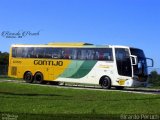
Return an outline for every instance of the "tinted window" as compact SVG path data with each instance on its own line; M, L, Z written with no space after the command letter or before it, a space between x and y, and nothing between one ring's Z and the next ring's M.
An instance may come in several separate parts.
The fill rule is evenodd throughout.
M62 54L63 52L61 48L53 48L52 54L52 58L57 59L58 59L62 58Z
M116 56L116 60L117 66L118 74L124 76L132 76L131 61L130 62L129 50L124 48L116 48L115 50L116 54L115 52Z
M136 55L138 58L138 64L134 66L133 65L134 73L134 74L140 76L140 77L144 77L145 78L148 73L147 68L147 64L145 56L143 50L134 48L130 48L131 53L132 55Z
M145 58L145 56L143 50L140 49L130 48L131 54L134 55L135 55L139 57Z
M35 48L31 47L14 47L16 48L12 48L12 57L29 58L48 58L61 59L65 59L82 60L100 60L113 61L112 49L110 48L45 48L39 47Z
M16 57L16 48L14 48L16 47L12 48L12 57Z

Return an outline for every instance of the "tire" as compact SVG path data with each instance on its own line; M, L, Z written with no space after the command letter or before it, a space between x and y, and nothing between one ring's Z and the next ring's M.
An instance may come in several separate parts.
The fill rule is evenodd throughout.
M33 81L33 76L31 72L26 72L24 75L24 79L26 82L27 83L32 83Z
M118 90L123 90L125 88L122 86L116 86L115 88Z
M34 76L34 83L41 84L44 82L43 78L43 74L39 72L37 72Z
M111 81L109 77L103 77L101 80L101 85L103 89L110 89L111 87Z

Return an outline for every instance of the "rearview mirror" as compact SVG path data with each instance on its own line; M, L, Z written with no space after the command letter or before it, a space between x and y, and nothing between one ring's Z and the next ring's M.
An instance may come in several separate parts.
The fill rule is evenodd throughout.
M153 59L149 58L146 58L147 63L147 67L153 67L154 66L154 62ZM148 66L148 64L149 64L149 65Z

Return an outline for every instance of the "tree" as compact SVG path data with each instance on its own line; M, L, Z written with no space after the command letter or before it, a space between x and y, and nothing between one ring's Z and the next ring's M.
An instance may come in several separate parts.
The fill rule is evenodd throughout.
M3 54L0 50L0 65L8 65L9 63L9 53L5 52Z
M149 76L149 81L147 81L155 86L160 86L160 76L157 71L152 71L150 77Z
M9 53L5 52L3 54L0 50L0 75L7 75L8 68L9 60Z

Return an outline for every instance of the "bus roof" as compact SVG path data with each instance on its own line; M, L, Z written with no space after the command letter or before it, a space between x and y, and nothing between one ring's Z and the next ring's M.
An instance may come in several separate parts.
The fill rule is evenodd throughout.
M12 47L97 47L101 48L106 47L104 48L108 47L112 47L125 48L133 48L135 47L131 47L122 45L95 45L90 43L78 42L51 42L53 43L43 44L13 44Z
M66 46L79 46L90 45L94 45L90 43L78 42L70 42L72 43L68 42L54 42L52 43L48 43L48 45L52 45L63 46L63 45Z

